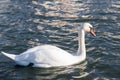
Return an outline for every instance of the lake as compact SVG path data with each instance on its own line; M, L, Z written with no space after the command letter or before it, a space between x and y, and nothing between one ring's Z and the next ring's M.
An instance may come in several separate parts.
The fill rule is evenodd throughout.
M96 37L91 36L89 33L86 33L86 39L85 37L86 43L87 56L86 60L81 63L69 66L64 67L44 68L34 68L30 66L28 67L20 67L16 66L15 62L14 62L0 53L0 80L120 80L120 1L118 0L0 0L0 51L3 51L14 54L19 54L25 51L30 48L37 46L46 44L50 44L61 48L71 53L75 53L77 51L78 45L78 35L77 30L81 23L87 22L91 23L94 27L97 35Z

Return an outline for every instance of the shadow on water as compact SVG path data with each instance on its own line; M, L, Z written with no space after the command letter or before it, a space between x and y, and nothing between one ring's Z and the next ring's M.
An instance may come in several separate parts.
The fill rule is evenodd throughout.
M34 68L30 66L28 67L16 66L16 64L6 61L8 62L3 62L3 65L2 62L0 66L2 67L0 68L2 71L1 70L2 75L1 73L0 78L3 79L8 80L6 79L15 80L22 80L26 79L24 80L28 79L33 80L33 79L38 80L42 80L40 79L45 80L49 80L53 79L51 80L62 79L74 79L73 75L74 76L79 76L85 74L83 73L85 68L86 68L87 63L86 61L82 63L80 64L82 65L77 65L65 67L61 67L49 68ZM7 77L4 77L5 76Z
M30 0L1 0L0 3L0 42L1 48L0 46L0 51L3 51L15 54L19 54L24 51L31 47L38 46L44 44L51 44L59 47L72 53L76 52L78 47L77 43L77 26L79 26L81 22L89 22L93 24L95 29L97 33L97 37L96 38L92 37L88 34L86 34L86 38L87 60L82 63L71 66L44 69L44 68L21 67L15 67L16 64L12 61L1 54L0 55L0 79L7 80L5 79L16 80L41 80L39 79L48 80L61 80L75 79L92 80L100 80L100 79L104 80L108 79L115 80L119 80L120 78L119 73L120 75L120 69L119 71L120 63L120 54L119 56L120 48L119 42L120 40L120 26L119 28L120 24L119 25L120 17L119 13L120 6L119 8L120 1L118 0L114 1L108 0L86 0L82 1L82 0L77 1L69 0L38 0L38 2Z

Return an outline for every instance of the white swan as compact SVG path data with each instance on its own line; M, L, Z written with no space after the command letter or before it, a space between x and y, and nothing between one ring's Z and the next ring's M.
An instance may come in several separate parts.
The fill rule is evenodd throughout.
M24 66L28 66L31 62L33 65L31 66L36 67L45 67L43 68L50 67L63 66L75 64L81 62L86 59L86 55L85 42L85 32L90 32L93 36L97 36L96 35L91 24L87 23L83 23L81 27L79 27L78 31L79 41L78 50L76 54L77 55L73 55L64 50L61 49L55 46L49 45L45 45L39 46L29 49L21 54L17 55L13 54L9 54L4 52L2 52L3 54L16 62L16 64Z

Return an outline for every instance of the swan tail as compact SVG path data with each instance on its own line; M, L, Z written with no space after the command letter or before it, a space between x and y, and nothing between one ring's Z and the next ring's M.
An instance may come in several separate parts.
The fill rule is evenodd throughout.
M15 60L15 59L17 55L13 54L9 54L4 52L0 52L9 58L13 60Z

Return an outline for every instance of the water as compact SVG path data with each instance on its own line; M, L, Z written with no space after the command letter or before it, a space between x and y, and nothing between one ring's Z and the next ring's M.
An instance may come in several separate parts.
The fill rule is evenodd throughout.
M33 1L29 0L0 0L0 51L4 51L9 53L18 54L32 47L45 44L51 44L59 47L72 53L77 51L77 46L78 48L77 41L77 26L78 26L83 22L90 22L94 27L96 31L97 35L97 37L93 37L89 34L87 32L86 36L86 40L87 58L84 62L74 65L70 66L53 68L43 69L43 68L21 67L17 67L15 63L6 57L1 54L0 55L0 80L55 80L119 80L120 78L120 43L119 44L120 38L120 1L118 0L81 0L77 1L68 0L70 1L64 0L64 2L59 2L63 0L38 0L38 2Z

